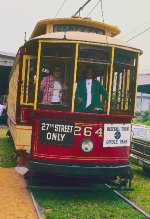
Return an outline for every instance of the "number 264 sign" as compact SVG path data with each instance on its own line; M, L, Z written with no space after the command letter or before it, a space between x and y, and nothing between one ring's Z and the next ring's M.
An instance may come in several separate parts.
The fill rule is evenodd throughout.
M83 135L87 137L90 137L92 134L92 128L94 127L92 127L86 126L88 127L84 127L83 130ZM74 136L81 136L81 133L82 127L78 126L75 126L74 131ZM102 128L98 128L95 132L95 134L96 134L100 137L104 136L103 135Z

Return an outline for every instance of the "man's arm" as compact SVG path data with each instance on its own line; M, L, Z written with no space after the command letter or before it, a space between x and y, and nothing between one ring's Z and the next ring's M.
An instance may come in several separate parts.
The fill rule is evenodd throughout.
M103 85L99 83L99 91L101 95L102 93L102 96L106 99L104 100L108 101L108 93L106 89L102 86Z

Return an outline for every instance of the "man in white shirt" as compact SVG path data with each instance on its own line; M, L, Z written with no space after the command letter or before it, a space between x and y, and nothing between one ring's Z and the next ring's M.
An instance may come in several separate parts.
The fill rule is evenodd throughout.
M75 106L75 111L80 112L93 112L95 108L103 109L102 104L100 100L100 95L104 95L103 96L107 102L108 98L108 93L104 87L102 86L100 82L94 79L94 67L92 66L87 66L85 74L85 80L83 80L79 81L77 87L75 97L75 102L76 108Z

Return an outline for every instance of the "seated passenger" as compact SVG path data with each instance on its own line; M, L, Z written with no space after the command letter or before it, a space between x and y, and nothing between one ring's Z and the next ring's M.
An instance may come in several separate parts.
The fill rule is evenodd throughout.
M100 82L94 79L94 66L89 66L86 68L85 75L85 79L78 82L76 91L75 96L75 111L78 112L92 112L101 111L103 110L102 103L100 100L100 95L102 95L107 102L108 98L108 93L105 88L104 88Z
M55 67L53 71L52 75L46 76L42 79L40 87L40 91L43 92L42 100L42 104L62 104L62 103L64 96L64 91L68 89L67 86L63 85L61 82L61 71L59 67Z

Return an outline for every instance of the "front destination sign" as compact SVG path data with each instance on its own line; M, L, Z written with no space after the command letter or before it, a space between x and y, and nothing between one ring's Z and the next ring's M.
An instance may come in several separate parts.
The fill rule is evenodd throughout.
M71 146L73 145L74 135L74 123L70 122L59 122L48 120L40 120L39 137L39 142L40 144L57 145Z

